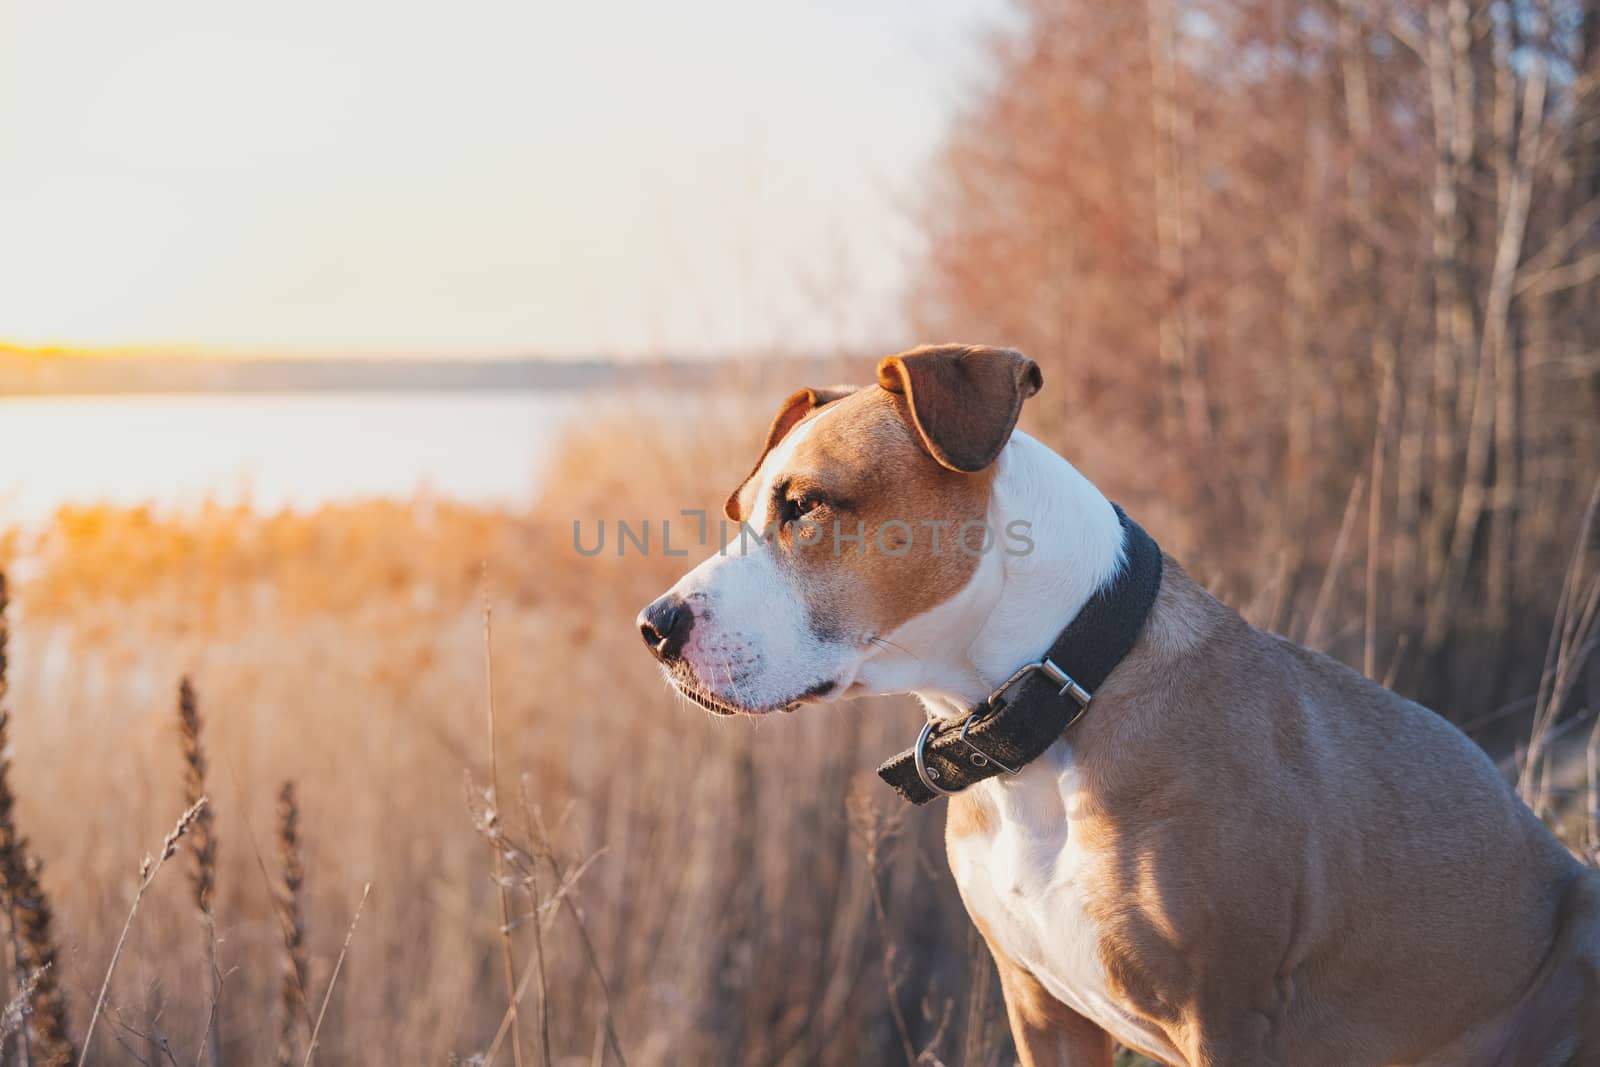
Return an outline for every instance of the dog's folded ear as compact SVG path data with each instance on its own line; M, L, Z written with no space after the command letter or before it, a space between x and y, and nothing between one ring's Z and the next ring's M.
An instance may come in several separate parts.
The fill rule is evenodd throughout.
M979 346L944 345L923 347L881 360L877 372L879 385L887 391L904 396L911 423L929 454L944 467L961 472L980 471L995 461L1016 426L1023 400L1039 391L1043 378L1036 363L1014 350Z
M856 391L855 387L839 386L823 388L803 388L789 396L781 406L769 429L764 445L750 473L732 493L725 504L724 511L729 519L741 521L744 515L739 502L743 490L759 469L766 456L804 417L819 407L849 395Z

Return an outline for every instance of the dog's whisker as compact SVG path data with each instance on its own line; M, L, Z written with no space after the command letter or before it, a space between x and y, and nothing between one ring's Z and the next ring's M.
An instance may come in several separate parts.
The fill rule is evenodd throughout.
M919 661L922 659L909 649L904 646L884 638L875 636L868 639L869 643L873 645L894 650Z

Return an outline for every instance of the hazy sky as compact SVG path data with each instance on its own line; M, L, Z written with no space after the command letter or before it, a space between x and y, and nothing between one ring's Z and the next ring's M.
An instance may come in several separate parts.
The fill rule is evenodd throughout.
M751 0L633 3L323 1L258 4L153 0L0 0L0 341L89 345L180 344L264 348L501 352L689 352L788 342L802 346L894 342L899 293L917 244L907 217L945 121L982 77L980 35L1008 10L1002 0L870 0L785 4Z

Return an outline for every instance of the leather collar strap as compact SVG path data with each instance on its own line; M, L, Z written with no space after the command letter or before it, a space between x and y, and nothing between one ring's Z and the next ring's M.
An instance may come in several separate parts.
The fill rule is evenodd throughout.
M942 794L953 794L1000 773L1014 774L1045 751L1088 709L1094 693L1136 643L1160 587L1163 554L1152 538L1113 504L1125 533L1126 564L1111 583L1097 592L1059 636L1041 660L1023 667L961 720L929 721L915 746L880 765L877 773L906 800L921 805Z

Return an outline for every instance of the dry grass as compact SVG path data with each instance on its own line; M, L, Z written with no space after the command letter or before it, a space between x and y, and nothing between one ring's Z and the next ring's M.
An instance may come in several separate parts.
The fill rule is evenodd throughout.
M206 794L206 761L201 736L202 723L194 687L186 675L180 682L178 700L180 749L183 759L183 790L185 803L197 813L186 835L191 859L190 880L195 906L204 931L209 975L210 1005L203 1053L212 1067L221 1067L222 1059L220 1041L217 1030L223 981L215 923L211 900L216 877L217 842L211 809L201 803Z
M166 861L175 855L180 842L206 808L206 797L201 797L180 816L154 856L147 854L141 862L139 869L139 881L121 931L114 945L98 994L95 998L83 1039L83 1050L78 1060L79 1067L87 1063L93 1044L93 1035L102 1011L107 1006L107 997L116 970L141 903Z
M341 972L357 928L370 895L371 883L367 882L362 888L362 892L334 965L330 979L309 1038L303 1066L310 1067L319 1046L319 1037Z
M59 986L52 909L40 881L41 865L18 829L14 793L9 779L12 765L8 712L6 708L9 634L8 587L4 573L0 573L0 902L4 908L19 1003L14 1013L8 1004L7 1019L16 1018L6 1037L15 1037L21 1063L58 1067L73 1062L74 1049L68 1030L65 999ZM6 1042L0 1040L0 1058L6 1054ZM25 1016L28 1027L19 1025Z
M213 508L166 520L138 510L73 510L25 545L15 693L18 807L55 876L46 882L64 939L56 969L76 1018L87 1018L128 904L131 841L159 836L176 789L196 766L170 734L172 681L192 677L216 870L206 892L227 971L211 1046L211 943L194 935L195 886L158 881L143 898L94 1035L97 1056L126 1055L121 1040L150 1062L187 1061L216 1046L227 1063L272 1060L292 1019L294 1054L306 1052L305 1001L317 1011L362 884L374 887L317 1042L319 1062L436 1062L488 1053L509 1064L516 1032L529 1062L595 1062L853 1063L901 1053L879 978L882 942L897 944L908 1029L921 1049L939 1028L916 1009L921 1002L956 1007L939 1052L949 1061L966 1039L965 992L973 975L967 926L941 863L938 816L910 815L892 861L879 872L888 937L873 919L867 874L851 847L843 801L849 787L915 728L911 706L838 708L766 724L712 722L669 695L637 642L631 617L684 563L678 558L579 558L570 521L666 514L720 497L766 418L753 412L743 424L711 425L679 455L618 449L618 427L593 427L572 440L533 514L509 517L430 500L339 505L305 517ZM497 778L493 845L504 874L495 878L460 792L462 770L490 782L480 573L492 574ZM294 778L296 876L270 871L252 846L280 824L278 783ZM514 949L519 1027L508 1022L502 939ZM292 881L303 934L290 937L281 900ZM303 947L292 980L284 964L286 935Z
M500 923L500 949L505 991L507 999L511 1044L514 1067L524 1067L518 1006L520 998L516 976L515 950L513 946L509 896L512 889L505 876L505 849L489 838ZM489 770L488 802L491 807L499 802L499 772L493 676L493 645L492 612L488 598L487 568L485 568L483 618L484 682ZM544 1049L543 1063L548 1067L549 1057L547 1027L541 1026L541 1042Z
M1008 1046L992 969L961 908L941 857L942 813L846 807L852 789L877 790L870 767L909 740L918 718L908 701L867 701L759 723L713 721L669 696L631 627L632 614L685 566L683 559L576 555L570 522L661 514L720 497L765 420L706 425L671 454L618 447L634 432L600 424L579 432L549 477L544 501L526 516L491 514L432 500L338 505L304 517L212 508L165 520L137 511L72 511L21 551L33 570L21 593L14 673L16 811L47 860L61 950L40 981L55 977L76 1018L91 1018L101 975L109 975L93 1054L188 1063L212 1048L226 1062L512 1061L518 1036L531 1063L1001 1064ZM158 835L177 782L212 799L186 891L158 883L141 896L120 966L105 965L128 902L129 840ZM1299 615L1332 635L1349 630L1339 599L1321 595ZM195 678L179 702L182 745L171 748L171 679ZM213 989L215 945L227 949L227 997ZM493 575L493 632L483 625L483 566ZM215 917L215 939L192 936L199 902ZM265 833L278 843L274 873L253 843ZM1256 618L1294 613L1268 598L1249 606ZM353 938L350 902L375 887ZM1580 694L1568 690L1562 724L1582 713ZM462 771L481 783L462 804Z
M279 1067L292 1067L302 1032L309 1040L309 967L306 950L304 909L301 893L305 875L299 835L299 813L293 781L284 781L278 796L276 834L281 882L276 893L276 906L283 930L282 975L280 984L279 1025L276 1061Z

